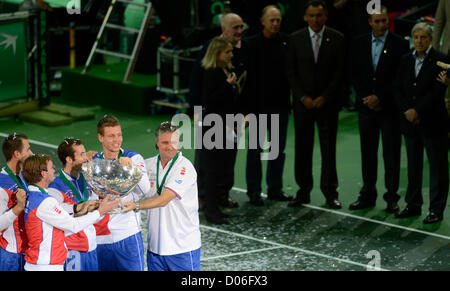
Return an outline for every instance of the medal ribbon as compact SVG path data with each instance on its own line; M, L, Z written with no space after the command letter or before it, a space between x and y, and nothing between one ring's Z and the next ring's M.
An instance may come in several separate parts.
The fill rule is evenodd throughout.
M73 184L72 182L68 180L63 171L61 169L61 173L60 176L62 180L72 191L75 195L79 202L80 203L87 201L88 201L89 197L89 194L87 190L87 184L84 177L82 173L80 173L80 179L82 179L83 187L84 199L82 199L82 195L81 194L78 190Z
M159 181L159 169L160 159L160 155L158 155L157 162L157 174L156 181L157 191L158 195L161 195L166 179L170 171L178 158L179 154L178 152L173 159L166 173L163 177L163 179L160 186Z
M22 183L12 171L9 167L10 166L6 165L5 170L8 174L16 183L18 187L26 191L27 191L27 190Z

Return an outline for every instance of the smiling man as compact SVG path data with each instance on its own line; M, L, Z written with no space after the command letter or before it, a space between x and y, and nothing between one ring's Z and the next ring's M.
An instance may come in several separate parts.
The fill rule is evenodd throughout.
M149 271L200 271L200 258L201 236L199 226L197 186L197 174L191 162L178 151L179 135L176 127L167 122L162 122L156 130L156 145L160 154L145 161L151 185L149 195L150 199L137 203L128 202L124 203L127 211L133 210L148 209L148 245L147 262Z
M2 148L6 161L5 167L1 169L0 176L0 271L22 271L25 263L24 258L24 253L27 247L27 238L24 229L24 210L27 197L26 192L27 186L23 176L22 167L24 162L32 153L27 136L15 133L8 136L2 144Z
M402 115L401 126L405 139L408 163L408 184L405 199L407 203L407 207L395 216L399 218L406 218L420 215L423 202L422 191L423 165L423 154L425 149L429 162L430 189L429 190L430 198L429 213L423 222L427 224L442 222L448 194L449 186L449 177L447 139L447 135L450 123L444 100L446 87L437 80L441 69L436 63L440 62L448 62L446 56L433 49L431 45L432 41L432 28L426 23L417 23L412 30L412 35L414 42L414 51L402 57L397 75L395 97Z
M60 172L58 177L49 185L49 194L56 199L65 210L70 214L75 216L81 216L98 208L98 197L91 190L81 171L82 164L88 161L86 154L86 150L81 140L70 138L66 138L60 144L58 148L58 156L64 167ZM95 227L90 225L78 233L67 233L65 240L69 253L64 269L76 271L97 271L98 267L96 235Z
M54 179L55 168L49 155L38 154L28 157L25 161L23 167L23 175L28 185L28 201L25 210L25 229L28 240L28 247L25 252L25 270L30 271L63 271L63 265L67 258L68 252L65 240L65 232L77 233L84 229L98 220L101 216L117 207L119 200L111 201L105 200L101 202L98 209L83 216L75 218L62 208L60 204L57 200L48 194L48 186Z
M99 263L99 270L106 271L117 271L121 270L138 271L144 271L144 258L143 245L140 225L141 219L139 213L127 212L129 213L107 214L103 220L95 224L97 235L97 252ZM138 184L122 201L138 201L150 188L150 184L148 179L143 157L139 154L129 150L125 150L121 148L123 140L122 129L118 119L114 116L106 115L98 122L97 126L98 138L102 145L103 151L94 156L93 159L102 158L100 159L117 160L124 166L134 165L142 168L143 175L141 180Z

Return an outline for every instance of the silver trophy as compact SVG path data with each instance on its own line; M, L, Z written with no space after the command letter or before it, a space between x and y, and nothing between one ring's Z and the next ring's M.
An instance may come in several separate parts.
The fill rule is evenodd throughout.
M82 172L87 182L96 194L101 198L111 195L111 199L113 200L127 196L140 181L143 173L141 167L132 165L128 166L124 166L117 161L113 161L104 159L94 159L82 165ZM120 204L119 208L114 210L112 213L120 213L122 209Z

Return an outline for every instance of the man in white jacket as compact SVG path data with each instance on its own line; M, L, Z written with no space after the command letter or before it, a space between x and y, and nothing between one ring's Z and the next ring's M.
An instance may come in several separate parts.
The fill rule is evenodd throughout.
M24 211L26 200L26 184L21 174L23 163L27 157L33 154L30 148L27 136L15 133L8 136L4 141L2 145L2 150L6 160L6 164L0 171L0 271L22 271L25 263L24 258L24 253L27 246L27 240L24 229Z
M108 198L101 202L98 209L83 216L75 218L70 215L61 205L57 200L48 194L48 186L53 181L55 170L50 156L40 154L31 156L25 160L23 168L23 174L25 179L28 184L28 201L25 210L25 229L28 240L28 247L25 253L25 271L62 271L65 262L67 258L68 252L65 242L65 232L77 233L97 221L100 217L118 206L119 200L111 201Z

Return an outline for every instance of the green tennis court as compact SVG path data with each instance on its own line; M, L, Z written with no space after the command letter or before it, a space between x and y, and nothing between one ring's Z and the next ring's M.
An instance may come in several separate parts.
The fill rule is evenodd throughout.
M356 114L343 110L340 116L337 150L340 201L344 207L338 211L327 208L324 199L317 186L311 194L311 204L296 208L287 207L286 203L265 200L265 206L257 207L249 204L245 191L245 150L239 151L235 171L235 186L229 195L240 204L240 208L224 210L230 216L229 225L219 226L208 224L200 212L202 239L201 269L205 271L222 270L240 271L267 270L365 270L372 267L378 267L382 270L450 270L450 229L448 208L443 222L427 226L421 223L427 213L428 203L428 166L425 160L423 192L425 201L422 211L422 216L400 220L385 211L385 203L380 196L376 207L367 210L349 211L347 206L356 200L361 184L359 141ZM11 118L0 118L0 141L11 132L24 133L30 138L33 153L47 153L53 156L57 166L62 166L56 157L56 146L66 137L74 137L82 139L88 150L101 150L96 133L96 121L106 114L115 114L121 122L124 138L123 147L140 153L146 158L156 155L154 144L154 130L160 122L171 119L170 115L140 116L111 111L98 107L94 110L95 119L75 122L68 125L49 127L25 122ZM293 174L294 141L293 121L291 116L286 152L287 156L284 172L284 191L290 195L295 195L297 188ZM402 198L399 204L403 209L406 183L406 159L404 147L402 153L400 191ZM317 141L314 153L314 177L320 177L320 153ZM379 169L378 191L383 193L383 168L380 162ZM193 161L194 150L184 150L184 155ZM0 165L5 164L2 155Z

